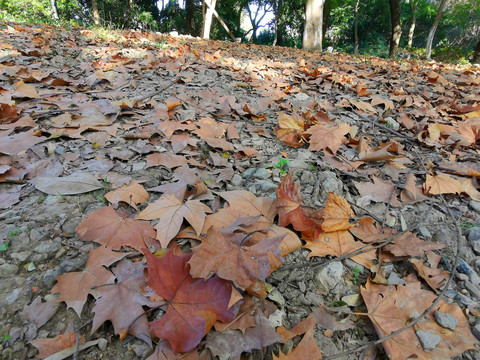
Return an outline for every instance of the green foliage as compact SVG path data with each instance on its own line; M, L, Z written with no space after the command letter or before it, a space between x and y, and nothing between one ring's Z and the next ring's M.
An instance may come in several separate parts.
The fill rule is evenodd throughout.
M275 163L274 167L280 169L280 173L283 175L287 173L286 168L287 170L287 164L289 163L289 159L280 158L276 164Z
M0 0L0 19L8 21L38 23L46 23L53 24L57 22L52 19L52 13L50 0ZM82 5L82 0L57 0L57 8L60 22L64 24L82 24L84 19L82 19L83 9Z

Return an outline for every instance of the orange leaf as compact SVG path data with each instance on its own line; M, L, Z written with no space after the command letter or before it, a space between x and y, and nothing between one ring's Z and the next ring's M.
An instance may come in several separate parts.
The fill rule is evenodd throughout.
M36 357L43 359L53 354L71 347L75 346L76 342L76 333L71 333L61 334L56 336L55 338L43 338L32 340L30 343L39 350L39 354L36 355ZM82 335L80 339L80 344L85 343L85 339Z
M309 150L323 150L327 148L331 150L333 154L336 154L341 145L347 141L345 135L349 133L351 126L345 123L340 123L340 124L331 126L331 125L318 124L311 127L304 133L311 134Z
M349 221L351 217L356 216L347 201L340 196L333 193L329 191L327 198L325 202L326 208L321 211L321 215L323 219L322 227L323 231L330 232L341 230L346 230L354 226L354 224L350 224Z
M124 202L130 205L135 209L138 210L136 204L145 202L149 199L149 195L142 185L135 183L130 185L125 185L115 190L109 192L105 194L105 198L116 207L119 202Z
M447 175L436 175L432 176L427 174L426 176L426 180L423 186L424 190L426 194L433 194L433 195L449 193L455 193L459 194L463 191L461 183L457 180Z

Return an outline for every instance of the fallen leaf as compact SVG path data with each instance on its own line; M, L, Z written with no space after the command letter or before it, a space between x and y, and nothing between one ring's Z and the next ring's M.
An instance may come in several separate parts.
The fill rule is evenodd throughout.
M27 150L37 144L47 140L47 137L37 136L33 135L33 131L28 131L22 132L13 135L0 137L0 153L8 155L15 155Z
M385 245L384 250L389 252L398 257L405 256L423 256L424 252L441 249L448 246L444 244L437 244L432 242L428 242L420 239L414 234L410 232L407 232L402 235L394 240L392 243Z
M146 168L157 166L162 166L166 167L170 169L181 166L188 163L187 159L183 156L170 153L155 153L147 155L146 159L147 163Z
M280 350L278 358L273 353L273 359L291 360L302 359L317 360L322 359L322 354L315 340L314 335L314 328L313 323L309 328L300 342L297 346L286 355L284 355Z
M34 182L35 188L50 195L72 195L84 193L96 190L102 188L102 184L90 174L81 172L76 172L68 176L60 177L41 176L35 178Z
M447 175L434 175L434 176L427 174L426 176L426 180L423 186L425 193L435 195L440 194L451 193L455 193L459 194L463 191L461 183L457 180Z
M69 333L57 335L55 338L44 338L32 340L30 343L40 351L36 356L41 359L46 358L53 354L76 345L76 333L72 332L74 333ZM80 344L85 343L85 339L82 335L80 338Z
M227 200L231 208L236 210L248 216L253 216L262 215L270 221L272 221L276 214L276 201L273 199L265 197L258 198L250 192L245 190L234 190L236 191L220 192L216 193L226 200Z
M326 125L322 124L314 125L304 132L311 135L309 142L310 143L309 150L323 150L327 148L331 150L334 156L341 145L347 141L345 135L349 133L350 129L350 125L345 123L341 123L336 125Z
M168 340L174 352L188 352L195 348L209 331L217 319L223 322L231 322L235 317L235 307L228 308L231 292L231 287L230 283L215 276L207 280L191 278L188 262L192 255L186 254L177 256L173 254L173 250L169 250L162 258L154 257L149 251L143 250L147 259L148 277L148 285L159 295L168 301L168 307L166 312L161 318L150 323L153 332L158 338Z
M136 204L143 203L149 199L149 195L142 185L138 183L134 183L129 185L125 185L119 188L109 192L103 196L116 208L119 202L124 202L130 205L136 210L138 210Z
M83 241L94 241L107 247L116 250L128 246L140 250L149 245L154 244L152 240L156 238L156 233L153 227L146 221L135 220L127 217L121 216L110 206L108 207L103 207L90 213L77 227L75 231Z
M326 207L321 211L321 215L323 219L322 225L322 229L327 232L332 232L340 230L346 230L356 225L349 223L350 218L356 216L347 201L340 196L333 193L329 192L327 196L327 200L325 202Z
M24 321L35 324L36 327L39 328L43 326L57 311L60 305L60 304L53 300L45 302L42 302L41 297L38 295L30 305L24 307L23 311L19 314L20 318Z
M68 308L72 308L80 316L84 305L89 294L93 293L94 287L113 284L115 276L103 266L108 266L128 255L128 253L113 252L110 248L100 247L99 248L90 250L88 260L84 270L80 272L72 272L63 274L56 278L57 282L51 291L52 294L59 293L56 302L65 302Z
M297 148L303 145L302 136L304 129L305 120L299 117L295 118L287 114L283 113L278 113L278 128L275 128L275 134L279 140L283 141L287 145L292 147Z
M168 244L178 233L182 225L184 218L192 225L197 234L200 234L206 217L206 213L212 213L209 208L198 200L189 200L184 203L171 194L166 194L153 203L148 205L135 219L153 220L158 219L158 223L155 227L157 230L157 238L160 242L162 247L166 248Z
M430 266L426 265L423 259L409 259L410 263L412 263L420 277L424 279L431 288L433 290L437 292L445 285L446 281L450 275L449 271L438 269L438 265L442 257L432 252L428 252L427 255L428 262Z

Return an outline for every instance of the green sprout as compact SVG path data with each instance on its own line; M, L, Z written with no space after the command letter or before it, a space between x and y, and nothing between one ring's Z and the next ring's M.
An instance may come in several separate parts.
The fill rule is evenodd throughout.
M280 158L276 164L275 163L274 167L279 169L281 174L284 175L288 172L286 170L287 166L288 162L289 164L289 159Z
M2 336L0 336L0 343L4 341L8 341L10 339L10 335L6 334Z
M20 234L21 230L17 229L18 230L14 230L9 233L9 236L12 237L16 236L16 235Z
M357 266L356 265L353 269L353 284L356 285L357 285L357 280L358 282L360 272L360 268Z
M1 244L0 245L0 251L6 251L8 248L8 243L6 242Z
M315 166L311 163L308 164L308 165L314 173L317 173L318 171Z

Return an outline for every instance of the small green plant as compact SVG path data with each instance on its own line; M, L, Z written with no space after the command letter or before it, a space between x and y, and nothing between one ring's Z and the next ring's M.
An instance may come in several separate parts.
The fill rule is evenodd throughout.
M5 342L9 340L10 340L10 335L6 334L2 336L0 336L0 343L5 341Z
M8 243L6 242L1 244L0 245L0 251L6 251L8 248Z
M356 285L357 285L357 283L359 279L360 272L360 268L357 266L356 265L353 269L353 284Z
M14 230L9 233L9 236L12 237L16 236L16 235L20 234L21 230L17 229L18 230Z
M308 164L308 165L310 168L314 173L318 173L318 171L315 166L311 163Z
M480 224L476 224L472 223L470 219L465 219L460 225L459 227L462 229L469 229L473 227L479 226Z
M289 159L280 158L276 164L275 163L274 168L278 168L279 169L281 174L284 175L288 172L286 170L287 166L288 162L289 164Z

